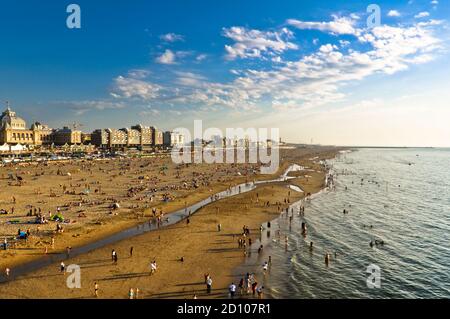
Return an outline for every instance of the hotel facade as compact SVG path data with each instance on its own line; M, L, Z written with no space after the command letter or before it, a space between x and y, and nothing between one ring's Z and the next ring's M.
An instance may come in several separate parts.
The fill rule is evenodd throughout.
M9 104L6 110L0 115L0 145L9 144L7 145L16 144L31 146L47 145L52 143L52 136L53 130L46 125L44 125L38 122L33 123L28 129L25 120L17 116L15 112L10 109Z

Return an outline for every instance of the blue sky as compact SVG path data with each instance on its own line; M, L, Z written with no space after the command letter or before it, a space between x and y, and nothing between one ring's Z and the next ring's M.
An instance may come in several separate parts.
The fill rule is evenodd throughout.
M316 142L326 144L365 145L450 146L450 129L447 124L450 113L448 86L450 82L449 34L450 1L298 1L78 1L30 1L2 1L0 13L0 100L10 100L14 109L28 121L39 120L57 128L75 121L82 123L86 131L101 127L125 127L136 123L151 124L166 129L182 126L190 128L195 118L204 120L204 127L279 127L284 140L295 142ZM71 2L81 6L81 30L66 28L66 8ZM381 9L381 25L374 28L367 27L367 6L375 2Z

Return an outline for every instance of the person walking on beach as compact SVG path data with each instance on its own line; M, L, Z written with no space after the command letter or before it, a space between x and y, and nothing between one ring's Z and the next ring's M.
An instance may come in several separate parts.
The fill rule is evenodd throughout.
M134 299L134 292L133 288L130 288L129 293L128 292L129 299Z
M96 281L94 284L94 293L95 297L98 297L98 293L99 287Z
M206 281L206 289L208 294L212 293L211 292L212 286L212 279L209 275Z
M112 252L112 260L114 264L117 264L118 260L118 256L116 251L114 249Z
M220 232L222 227L220 223L217 225L218 231L219 232Z
M10 276L10 268L7 267L5 270L5 274L7 278Z
M60 272L64 274L65 274L65 266L64 262L61 262L60 267Z
M157 268L156 260L155 260L151 262L150 267L150 275L152 275L156 272Z
M134 250L133 246L131 246L130 251L130 259L133 255L133 248Z
M234 298L236 291L236 286L233 281L232 283L229 287L230 298L233 299L234 299Z
M241 296L243 295L244 291L244 286L245 282L244 278L241 278L239 284L239 292Z

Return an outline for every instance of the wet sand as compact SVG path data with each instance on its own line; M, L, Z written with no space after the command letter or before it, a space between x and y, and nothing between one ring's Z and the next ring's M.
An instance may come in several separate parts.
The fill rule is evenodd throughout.
M4 298L94 298L93 290L94 282L98 282L100 298L126 298L130 288L139 288L139 298L191 298L195 293L199 298L210 297L226 297L228 285L233 281L237 284L238 278L233 278L233 271L244 259L243 249L238 248L237 240L242 231L243 224L249 226L254 240L259 234L259 228L261 224L279 215L277 201L283 203L280 208L285 208L284 200L288 198L290 203L295 202L307 193L315 193L323 187L325 172L311 154L325 158L335 157L336 149L322 149L306 149L292 150L283 154L281 171L291 163L307 166L311 170L295 173L297 178L291 181L259 186L256 190L210 204L191 217L189 226L184 222L162 229L131 238L93 251L66 261L65 265L76 264L81 267L81 289L68 289L66 285L67 275L59 273L59 264L52 265L17 278L13 281L0 285L0 295ZM204 273L209 273L213 280L213 291L211 295L205 294ZM158 271L150 277L149 264L154 258L158 264ZM117 265L111 262L111 249L117 250L119 258ZM289 184L299 185L305 192L301 193L288 189ZM196 197L203 198L209 195L195 193ZM262 205L267 201L271 202L269 208ZM220 222L222 230L218 231L217 226ZM133 246L133 257L129 255ZM178 203L179 207L183 207L183 203ZM185 262L179 261L182 256Z

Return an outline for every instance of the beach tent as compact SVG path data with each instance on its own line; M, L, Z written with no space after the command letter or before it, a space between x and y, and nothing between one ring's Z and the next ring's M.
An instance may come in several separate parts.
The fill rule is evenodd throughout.
M18 144L14 146L11 146L11 151L23 151L27 148L26 147L20 144Z
M63 218L62 214L58 213L58 214L53 215L50 220L53 221L65 222L64 221L64 216Z
M6 144L1 145L0 148L0 152L9 152L10 150L10 149L9 145L5 143Z

